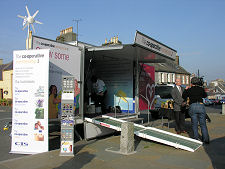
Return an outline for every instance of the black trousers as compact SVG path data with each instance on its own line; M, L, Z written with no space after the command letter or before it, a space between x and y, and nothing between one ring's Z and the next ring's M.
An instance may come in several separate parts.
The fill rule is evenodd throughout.
M94 93L93 93L91 97L94 102L96 107L98 107L100 105L103 113L104 111L105 113L106 107L105 102L104 102L106 94L107 94L107 91L105 91L103 95L103 96L98 95Z
M185 131L185 112L183 111L174 111L175 125L176 123L175 128L176 132L180 132Z

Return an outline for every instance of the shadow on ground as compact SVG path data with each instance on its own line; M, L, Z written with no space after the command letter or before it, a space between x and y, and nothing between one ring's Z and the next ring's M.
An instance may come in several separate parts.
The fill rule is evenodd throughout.
M91 144L95 142L96 142L96 140L92 140L87 142L84 141L84 143L79 145L76 145L74 148L74 157L72 158L68 161L64 163L60 166L56 168L53 169L61 169L74 168L78 169L83 168L86 164L90 163L95 156L94 154L90 154L90 153L86 151L82 152L83 147L87 145L87 144Z
M90 154L89 152L83 152L76 154L73 158L68 161L60 166L54 169L62 169L73 168L78 169L83 168L86 164L90 163L95 156L94 154Z
M219 138L211 140L210 144L204 145L205 152L207 153L210 158L214 169L224 169L225 167L225 137L221 137L223 138Z

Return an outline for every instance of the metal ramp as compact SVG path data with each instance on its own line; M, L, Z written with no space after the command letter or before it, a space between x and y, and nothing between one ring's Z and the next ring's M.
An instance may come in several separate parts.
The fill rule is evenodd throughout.
M186 137L168 132L166 131L151 127L144 127L143 125L135 124L134 125L134 134L135 134L140 137L154 141L181 149L193 152L199 148L202 144L200 141ZM109 128L119 131L121 131L121 124L126 121L119 119L114 118L109 116L105 116L103 115L102 117L93 119L87 118L84 119L87 121L93 123Z

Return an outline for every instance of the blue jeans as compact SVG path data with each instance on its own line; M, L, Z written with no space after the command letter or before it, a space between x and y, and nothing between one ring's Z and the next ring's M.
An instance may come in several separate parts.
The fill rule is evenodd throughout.
M209 142L209 138L208 131L206 124L206 113L204 104L196 103L192 103L189 108L189 115L191 116L191 120L192 128L194 136L195 137L193 138L198 140L199 136L198 131L198 122L199 122L201 130L202 136L202 141L205 142Z

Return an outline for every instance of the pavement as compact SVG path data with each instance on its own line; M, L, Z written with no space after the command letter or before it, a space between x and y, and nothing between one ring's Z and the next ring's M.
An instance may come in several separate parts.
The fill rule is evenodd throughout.
M0 169L82 169L146 169L148 168L167 169L225 169L225 115L218 114L211 113L213 114L208 114L212 120L211 123L207 123L208 128L211 141L209 145L204 145L202 146L194 152L190 152L154 142L137 137L135 137L135 153L130 155L124 155L106 150L119 151L120 143L120 135L111 136L99 139L86 141L84 140L75 142L74 147L74 156L59 156L60 151L59 149L43 153L33 155L29 155L0 162ZM192 134L190 127L190 119L186 119L186 126L188 133L183 135L191 138ZM174 124L172 123L169 128L165 126L158 126L158 128L174 133Z

